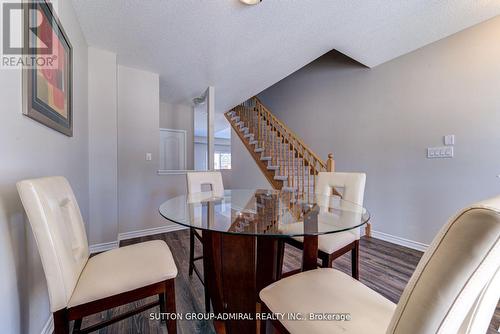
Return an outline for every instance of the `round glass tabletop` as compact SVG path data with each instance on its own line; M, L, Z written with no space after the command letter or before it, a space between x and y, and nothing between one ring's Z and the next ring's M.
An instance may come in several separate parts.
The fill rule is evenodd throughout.
M168 200L161 205L159 209L160 214L168 220L181 225L192 228L232 234L262 236L310 236L334 233L353 230L368 222L370 215L366 209L354 203L342 199L338 196L315 195L308 199L300 199L294 198L293 193L274 190L241 190L226 190L218 196L210 191L178 196Z
M344 200L337 196L315 195L308 199L296 199L291 192L272 190L226 190L219 196L210 191L175 197L164 202L159 209L160 214L168 220L181 225L192 228L232 234L262 236L310 236L334 233L351 230L357 234L357 228L368 222L370 215L366 209L354 203Z

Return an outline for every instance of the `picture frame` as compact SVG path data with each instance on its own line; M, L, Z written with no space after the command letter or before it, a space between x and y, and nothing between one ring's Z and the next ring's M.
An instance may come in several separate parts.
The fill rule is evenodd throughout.
M32 59L36 59L35 63L23 67L23 114L36 121L69 137L73 136L73 100L72 96L73 84L73 49L68 37L59 19L55 13L51 4L43 0L24 3L23 20L24 48L24 56L29 55ZM43 44L46 48L37 48L32 46L38 44ZM46 65L52 58L51 66ZM44 61L46 66L38 66Z

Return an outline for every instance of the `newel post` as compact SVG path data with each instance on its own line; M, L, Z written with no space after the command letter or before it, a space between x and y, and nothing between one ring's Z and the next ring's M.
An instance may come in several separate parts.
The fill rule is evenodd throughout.
M333 157L333 153L329 153L328 155L327 166L327 172L334 172L335 170L335 162Z

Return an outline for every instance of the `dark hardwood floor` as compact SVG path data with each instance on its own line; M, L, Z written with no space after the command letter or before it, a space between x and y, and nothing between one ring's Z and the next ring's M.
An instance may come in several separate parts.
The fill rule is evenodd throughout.
M392 301L397 303L402 292L414 270L422 254L417 251L372 238L362 238L360 245L360 281ZM120 247L143 241L159 239L166 241L174 256L179 272L176 282L176 297L177 309L178 313L199 312L204 312L204 300L203 287L197 277L188 277L189 236L188 229L175 232L122 241ZM144 333L166 333L165 325L156 320L149 320L150 312L159 312L159 308L157 307L103 329L97 332L101 334ZM178 333L186 334L199 333L215 333L210 321L184 321L178 321ZM134 305L130 304L86 318L83 322L83 327L128 310ZM295 249L287 247L285 257L284 271L298 268L301 260L301 254ZM334 261L334 268L350 274L350 255L348 254ZM500 303L499 303L487 334L496 334L500 324ZM152 300L147 300L136 303L137 306ZM202 252L200 247L197 252ZM198 263L201 271L201 263Z

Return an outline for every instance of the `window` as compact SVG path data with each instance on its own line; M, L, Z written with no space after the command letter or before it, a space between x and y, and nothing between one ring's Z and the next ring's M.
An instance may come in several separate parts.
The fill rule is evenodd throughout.
M214 155L214 169L218 170L223 169L231 169L231 153L217 152Z

